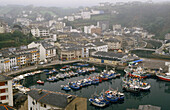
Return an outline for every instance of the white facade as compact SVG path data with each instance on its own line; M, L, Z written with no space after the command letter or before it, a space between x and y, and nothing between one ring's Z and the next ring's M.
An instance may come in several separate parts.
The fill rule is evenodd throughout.
M115 25L113 25L113 30L117 29L121 29L121 25L117 24Z
M1 92L0 95L0 102L2 102L4 104L8 104L9 106L13 106L13 95L12 84L12 80L7 80L9 81L1 81L0 84L1 84L0 87Z
M91 12L81 12L81 17L84 19L90 19L91 17Z
M91 34L91 29L94 28L100 28L97 26L92 25L90 26L84 26L84 33L89 34Z
M74 16L68 16L67 20L68 18L68 21L74 21Z
M8 58L1 58L0 61L0 73L5 72L7 72L11 70L10 65L10 59Z
M96 51L103 51L103 52L108 52L108 45L107 44L104 44L104 45L96 45L92 43L88 43L88 44L84 45L88 47L88 49L95 49ZM90 46L89 45L90 45ZM88 46L89 46L89 47Z
M11 57L10 60L10 68L15 67L17 65L17 61L16 57Z
M29 44L28 47L29 48L35 48L35 47L39 49L40 55L39 59L41 60L39 61L46 61L48 59L56 56L56 49L54 48L48 48L46 49L41 43L37 43L33 42Z
M28 95L28 110L45 110L56 109L60 109L62 108L55 107L48 104L41 103L35 100L31 97Z
M36 37L40 37L40 33L38 28L32 28L31 30L31 34Z
M39 36L44 37L49 36L49 29L42 28L38 29L40 28L32 28L31 31L32 35L36 37L41 37Z

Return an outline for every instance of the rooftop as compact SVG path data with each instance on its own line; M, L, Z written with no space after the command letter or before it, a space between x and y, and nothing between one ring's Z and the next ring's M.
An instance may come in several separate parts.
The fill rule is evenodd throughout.
M0 81L5 81L12 80L12 78L4 75L0 74Z
M27 93L27 94L37 101L43 103L51 105L62 108L64 108L69 104L68 99L68 97L72 97L74 100L76 97L77 96L62 93L58 92L55 92L44 90L43 89L41 93L39 92L42 90L39 89L32 89L28 92Z

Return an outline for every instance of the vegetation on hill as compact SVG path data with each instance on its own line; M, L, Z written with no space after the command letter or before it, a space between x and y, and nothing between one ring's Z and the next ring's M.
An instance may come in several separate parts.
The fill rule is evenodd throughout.
M2 48L11 47L15 47L28 44L35 40L36 40L31 34L29 35L25 35L19 31L15 31L12 33L6 33L0 34L0 50Z

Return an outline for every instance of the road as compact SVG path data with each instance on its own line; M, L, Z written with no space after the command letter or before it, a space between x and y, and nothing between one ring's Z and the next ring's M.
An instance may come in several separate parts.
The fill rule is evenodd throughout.
M53 61L50 63L42 65L36 65L23 68L15 71L11 71L3 74L8 76L12 75L15 75L23 72L30 71L43 68L46 67L59 64L65 64L77 62L81 61L83 60L77 60L67 61L63 61L55 60L57 61Z

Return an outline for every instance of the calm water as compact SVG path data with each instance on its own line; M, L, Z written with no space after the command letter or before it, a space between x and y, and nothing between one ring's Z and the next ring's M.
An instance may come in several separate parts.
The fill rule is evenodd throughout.
M127 108L135 108L137 109L139 105L151 104L152 105L159 106L163 109L161 110L170 110L170 82L167 82L161 81L155 78L149 78L151 79L146 79L147 82L151 84L151 90L148 92L142 92L139 94L134 94L126 92L125 93L125 99L123 103L119 103L111 104L108 106L104 108L99 108L92 105L88 101L87 106L88 106L88 110L96 110L94 109L101 110L124 110ZM68 83L69 81L73 81L89 77L95 75L95 73L94 73L87 75L82 75L77 77L73 77L68 79L61 80L56 82L50 82L46 81L46 80L48 76L42 73L43 74L38 74L34 76L30 76L25 79L23 85L30 88L37 88L44 89L52 91L56 91L70 94L77 95L83 97L87 97L85 98L89 99L94 92L96 92L98 95L103 89L106 90L110 87L114 89L117 89L121 92L123 92L121 85L121 78L123 77L124 73L125 72L119 71L117 72L121 73L121 77L119 78L113 79L108 81L104 81L98 85L92 85L81 89L77 91L74 91L72 90L68 92L62 91L60 85L64 85ZM46 82L45 83L44 85L40 85L35 82L40 79ZM98 67L98 71L100 71L105 68L101 67ZM54 68L58 69L62 67L60 66L54 66Z

